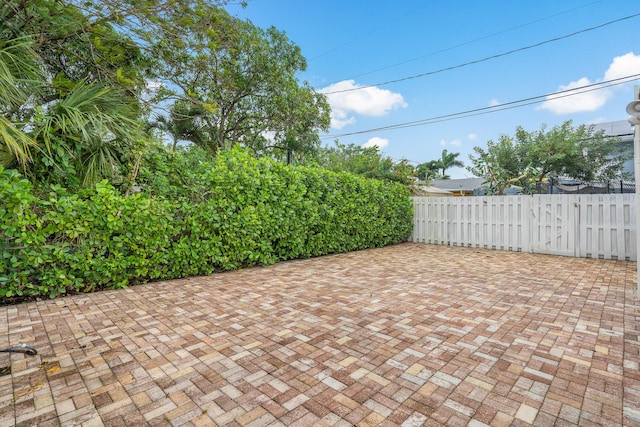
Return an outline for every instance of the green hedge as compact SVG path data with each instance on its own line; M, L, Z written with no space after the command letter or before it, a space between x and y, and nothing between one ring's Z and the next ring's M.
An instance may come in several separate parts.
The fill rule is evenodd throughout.
M293 167L266 159L255 159L237 149L221 154L201 178L200 185L208 190L195 201L187 197L171 198L141 194L124 196L107 183L100 183L93 189L71 194L61 187L54 187L41 195L14 170L0 170L0 297L5 303L14 299L46 296L53 298L71 292L83 292L119 288L152 280L177 278L276 262L280 260L303 258L398 243L406 239L412 228L412 209L408 191L403 186L315 168Z

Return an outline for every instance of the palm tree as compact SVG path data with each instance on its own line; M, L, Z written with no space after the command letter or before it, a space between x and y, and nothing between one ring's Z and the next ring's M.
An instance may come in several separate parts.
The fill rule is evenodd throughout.
M436 160L432 160L427 162L419 164L416 168L418 178L424 181L429 181L438 177L438 170L440 167L440 162Z
M22 106L29 102L39 91L43 78L36 61L37 56L31 48L31 41L27 38L0 40L0 165L7 166L15 161L24 166L30 159L30 149L36 142L24 131L24 127L18 123Z
M461 154L459 153L449 153L445 148L442 152L441 157L438 161L438 167L440 170L442 179L450 179L446 174L446 170L455 167L464 167L464 163L456 158Z
M25 175L37 176L38 180L50 181L54 176L63 177L72 175L77 185L91 185L101 179L123 174L123 159L133 144L145 141L134 110L117 90L98 83L88 84L84 82L68 83L71 88L57 87L43 72L38 55L33 51L31 39L26 38L0 40L0 166L20 168Z
M71 91L48 107L42 117L36 124L33 134L37 145L39 156L48 157L54 167L61 167L56 161L69 162L79 183L84 186L92 185L104 178L122 177L124 166L121 159L126 154L131 152L135 143L141 143L144 139L141 126L134 118L135 114L131 106L121 100L125 99L116 91L101 84L86 84L80 81Z
M159 116L155 121L150 124L150 127L156 128L163 132L167 132L172 137L172 151L176 151L179 141L185 141L190 142L197 146L215 153L217 150L213 142L211 135L213 132L202 122L201 118L205 112L204 108L188 102L177 100L171 107L169 117L163 116Z

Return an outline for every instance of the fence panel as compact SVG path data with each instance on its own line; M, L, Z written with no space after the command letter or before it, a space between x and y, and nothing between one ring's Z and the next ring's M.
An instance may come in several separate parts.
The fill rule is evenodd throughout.
M480 227L484 230L481 236L481 240L475 242L475 247L483 247L493 249L517 251L528 251L529 245L528 231L524 220L530 204L530 198L521 196L515 196L506 198L498 196L490 196L488 197L480 197L478 203L483 214Z
M444 245L474 247L581 257L630 260L637 260L635 220L636 208L635 194L597 194L593 195L544 195L522 196L454 197L414 197L414 229L410 241Z
M580 242L576 256L585 257L610 259L637 260L637 254L635 225L636 211L635 194L605 194L601 195L594 195L588 198L582 196L582 202L579 206L579 226Z

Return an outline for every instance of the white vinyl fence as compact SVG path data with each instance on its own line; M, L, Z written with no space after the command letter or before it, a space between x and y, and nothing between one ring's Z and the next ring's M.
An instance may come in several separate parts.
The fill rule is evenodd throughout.
M636 232L636 209L635 194L613 194L571 195L496 196L480 197L414 197L414 229L409 241L443 245L472 247L580 257L637 261Z

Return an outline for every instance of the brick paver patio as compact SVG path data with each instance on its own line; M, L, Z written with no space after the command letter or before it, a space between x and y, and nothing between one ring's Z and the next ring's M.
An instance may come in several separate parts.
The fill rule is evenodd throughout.
M132 288L0 308L0 347L21 342L37 347L38 356L0 353L0 368L10 366L11 373L0 376L0 425L70 425L317 426L385 425L512 426L637 425L640 421L640 307L636 294L636 263L561 257L407 243L400 245L169 282L161 282Z

